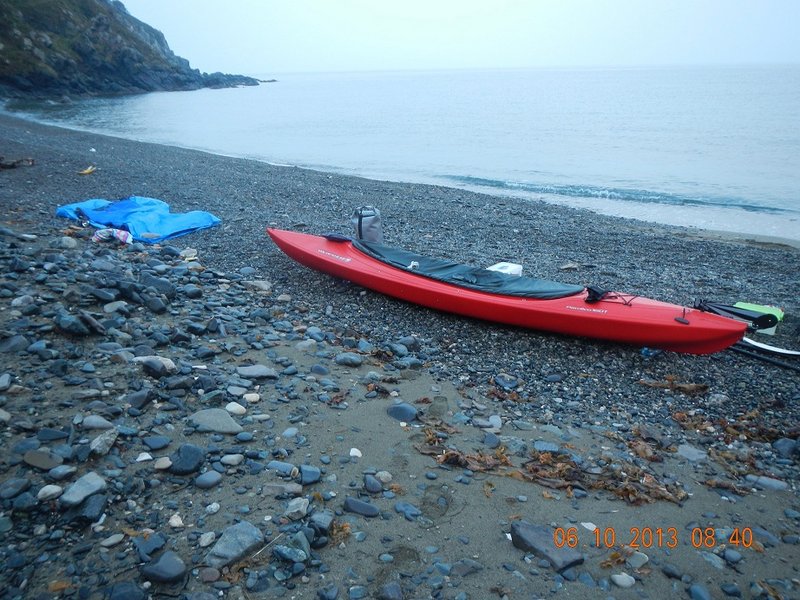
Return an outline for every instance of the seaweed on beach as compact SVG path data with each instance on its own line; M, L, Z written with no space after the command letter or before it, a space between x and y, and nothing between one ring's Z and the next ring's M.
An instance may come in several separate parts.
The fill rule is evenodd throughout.
M500 401L510 401L518 403L528 401L523 399L516 390L507 391L495 385L486 392L486 396Z
M763 474L757 467L755 458L752 454L743 455L727 450L722 450L712 447L708 449L708 456L727 471L731 475L735 477L743 477L748 474Z
M695 413L688 413L681 411L677 411L672 414L672 418L685 430L704 431L706 432L713 428L713 424L711 421L701 414Z
M705 433L716 433L727 444L736 441L753 441L765 443L770 443L781 438L796 438L800 432L800 427L782 428L765 422L766 417L757 409L753 409L733 419L723 417L715 418L710 418L700 414L677 411L672 414L672 418L685 430L701 431Z
M501 467L508 467L513 466L509 458L505 453L504 448L498 448L493 455L480 452L472 453L465 453L455 450L448 450L438 456L436 460L441 464L453 465L468 469L472 471L481 472L486 472L495 470Z
M640 439L636 440L632 440L628 442L628 446L637 457L653 462L663 462L663 456L657 453L651 444L643 440Z
M609 431L603 432L603 436L607 438L628 446L634 455L642 459L652 462L663 462L663 456L656 451L655 445L664 447L664 442L661 438L656 437L645 428L640 426L635 428L633 432L636 438L630 439L614 431Z
M648 379L641 379L638 383L645 386L655 388L664 389L689 395L698 395L707 392L709 388L708 384L686 383L678 382L677 376L673 375L666 375L663 381Z
M373 383L370 383L366 386L368 394L369 393L373 392L382 397L386 397L390 396L390 390L384 386L379 383Z
M725 442L730 442L736 439L745 439L753 441L770 443L783 437L796 438L800 432L800 428L794 427L788 429L771 426L765 423L764 416L758 409L754 409L740 416L734 422L723 418L719 419L718 425L726 434Z
M711 478L704 481L703 483L710 488L714 489L730 491L740 496L744 496L750 493L751 490L737 485L735 483L721 480L715 478Z
M658 480L654 475L624 460L619 468L606 467L595 473L583 470L569 454L532 451L529 459L516 469L504 447L500 446L493 454L481 452L466 453L452 447L444 447L442 438L432 428L425 428L425 443L414 446L421 454L431 456L440 464L455 466L477 472L493 473L541 485L548 488L563 490L571 497L575 489L597 489L609 491L629 504L638 505L663 500L679 504L689 496L678 483L669 484ZM484 488L484 493L491 494L491 488Z
M444 446L438 432L432 428L427 427L422 431L425 435L425 443L414 446L421 454L434 457L438 464L456 466L478 472L491 472L503 467L514 467L503 446L499 447L491 454L480 452L466 453L454 448Z
M449 424L438 418L418 416L418 420L427 426L422 430L428 438L428 444L431 445L439 442L433 440L439 440L443 437L439 433L450 435L459 433L459 429Z
M579 467L569 455L532 451L530 460L523 464L523 470L518 472L522 479L535 482L554 489L600 489L608 491L632 505L639 505L653 502L657 500L666 500L680 505L689 495L677 484L668 484L660 481L653 475L629 462L623 462L620 469L604 468L596 473L589 473Z

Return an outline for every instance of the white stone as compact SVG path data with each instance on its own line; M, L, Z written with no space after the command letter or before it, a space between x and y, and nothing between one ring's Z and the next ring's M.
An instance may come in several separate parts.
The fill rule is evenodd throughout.
M312 353L316 351L318 344L315 340L311 339L306 339L308 340L303 340L297 343L294 347L300 352L307 352Z
M612 574L610 578L613 583L619 587L624 588L629 588L634 585L636 580L631 576L624 572Z
M388 471L383 470L375 473L375 476L381 483L386 484L392 481L393 477Z
M183 528L184 524L180 515L176 513L171 516L169 520L169 526L175 529Z
M244 455L236 453L238 454L228 454L221 457L220 461L223 465L230 466L236 466L240 464L244 461Z
M93 439L90 443L90 448L92 452L98 455L103 456L109 453L116 441L118 436L118 431L112 428L105 431Z
M113 313L119 310L124 310L128 305L127 301L119 300L120 301L115 301L107 303L103 307L104 313L109 314Z
M268 294L271 293L272 287L271 283L267 281L261 280L251 280L247 281L242 281L243 285L254 290Z
M637 551L632 554L626 561L629 566L634 569L638 569L645 565L649 560L649 558L647 554Z
M118 544L124 540L125 534L121 533L117 533L111 535L100 542L100 546L107 548L112 547Z
M60 486L52 484L48 484L41 488L37 494L37 499L40 501L47 501L52 500L59 497L63 492L63 488Z
M157 470L164 470L169 469L172 465L172 460L168 457L159 457L154 463L154 468Z
M23 295L12 299L11 306L16 308L19 307L25 307L34 303L35 301L33 297L29 295Z
M162 357L155 355L149 356L136 356L132 359L134 363L139 363L154 359L162 363L169 373L173 373L177 371L177 367L174 362L170 358Z
M189 421L195 425L199 431L233 434L239 433L244 429L235 421L229 412L220 408L201 409L189 416Z
M246 413L246 408L237 402L229 402L225 408L228 412L234 415L242 415Z
M90 414L84 418L81 424L84 429L99 429L106 430L115 428L113 424L102 416Z
M91 495L102 491L106 489L107 485L106 481L99 475L96 472L92 471L87 473L71 484L65 491L60 498L60 502L65 506L69 507L78 505Z
M306 516L310 502L309 502L308 498L299 497L291 499L284 514L284 516L291 520L295 521L301 519Z

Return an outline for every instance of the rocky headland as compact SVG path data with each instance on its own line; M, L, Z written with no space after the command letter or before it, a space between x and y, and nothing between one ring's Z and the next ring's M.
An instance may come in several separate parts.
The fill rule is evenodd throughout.
M258 80L248 76L217 73L204 73L190 67L189 61L174 54L161 32L131 16L119 0L60 0L45 2L31 2L27 0L6 0L0 4L0 97L33 97L62 99L74 96L131 94L155 91L193 90L205 87L231 87L243 85L258 85Z

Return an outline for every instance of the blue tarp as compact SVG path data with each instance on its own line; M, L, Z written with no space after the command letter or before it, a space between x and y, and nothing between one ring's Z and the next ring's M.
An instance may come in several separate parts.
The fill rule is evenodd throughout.
M78 220L85 220L95 227L123 229L129 231L135 240L148 243L156 243L220 224L220 219L212 214L204 211L192 211L184 213L171 213L168 203L156 199L136 196L132 196L121 200L115 201L92 199L58 207L56 211L57 216Z

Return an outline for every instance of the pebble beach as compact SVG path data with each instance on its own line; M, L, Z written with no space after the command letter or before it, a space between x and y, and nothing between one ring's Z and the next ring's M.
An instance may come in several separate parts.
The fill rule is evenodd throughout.
M685 355L510 328L420 308L301 267L276 249L264 232L270 226L314 233L349 232L352 209L369 203L381 209L386 244L485 267L503 260L522 264L526 275L626 292L690 306L697 299L777 305L786 313L774 336L752 334L763 343L800 350L800 249L782 241L725 235L604 216L547 203L484 195L450 188L362 179L51 127L0 114L0 156L19 165L0 174L0 598L362 599L615 598L800 598L800 360L781 356L777 365L732 348L709 356ZM221 218L222 225L155 245L91 241L93 229L54 216L57 206L92 198L118 199L133 195L164 199L175 212L206 210Z

